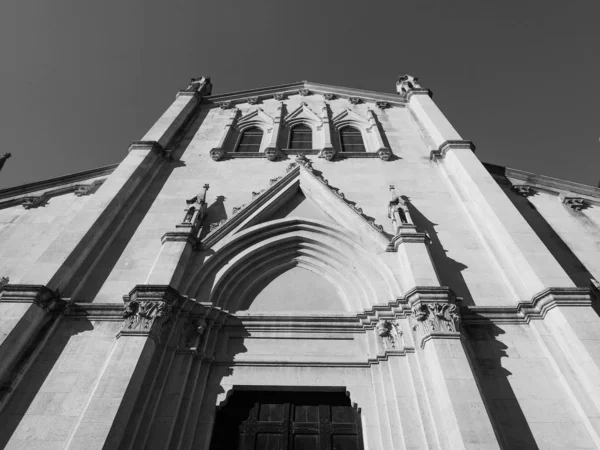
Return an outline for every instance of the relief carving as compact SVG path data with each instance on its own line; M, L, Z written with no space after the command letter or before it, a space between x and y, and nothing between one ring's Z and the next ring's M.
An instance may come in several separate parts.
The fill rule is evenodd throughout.
M460 332L460 318L457 305L449 303L436 303L421 303L413 306L412 311L413 316L417 322L415 329L419 331L420 335L423 337L434 332L442 333L447 332Z
M325 158L328 161L332 161L334 158L336 154L336 150L332 147L327 147L322 149L319 155L319 157Z
M276 161L280 158L281 154L281 153L278 148L272 147L270 147L265 150L265 154L268 160L271 161Z
M158 338L167 324L170 320L172 315L172 307L166 301L134 301L127 302L123 314L124 321L122 327L121 333L126 332L132 332L142 334L148 334Z
M385 349L400 349L403 347L402 342L402 331L397 320L387 320L381 319L376 326L376 330L378 334L382 339Z
M325 100L329 101L335 99L335 95L332 93L324 93L323 96Z
M349 97L349 100L351 104L356 105L362 102L361 98L357 97Z
M214 161L218 161L223 158L225 152L224 151L222 148L215 148L210 151L210 156Z

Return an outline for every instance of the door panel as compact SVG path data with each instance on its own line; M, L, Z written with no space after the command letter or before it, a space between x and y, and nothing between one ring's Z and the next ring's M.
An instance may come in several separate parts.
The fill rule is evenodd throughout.
M229 450L233 449L248 450L363 450L362 433L359 412L353 408L344 392L302 392L268 391L237 391L231 397L227 405L218 411L211 443L211 450Z

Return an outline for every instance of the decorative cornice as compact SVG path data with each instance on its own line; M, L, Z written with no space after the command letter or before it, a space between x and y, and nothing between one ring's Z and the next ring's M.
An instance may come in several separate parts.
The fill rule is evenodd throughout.
M195 247L198 243L198 238L191 233L192 226L190 225L190 231L172 232L166 232L161 238L161 243L163 244L166 242L185 242Z
M562 203L568 207L576 211L580 211L589 207L589 203L587 203L585 199L581 197L574 197L564 196L560 195L559 197Z
M409 103L411 99L414 95L426 95L430 97L430 98L434 96L431 90L427 89L412 89L414 90L410 90L406 95L406 99Z
M447 140L439 146L438 150L432 150L430 153L430 158L433 162L438 159L444 158L447 152L451 150L469 149L474 152L476 148L474 144L470 141L466 140Z

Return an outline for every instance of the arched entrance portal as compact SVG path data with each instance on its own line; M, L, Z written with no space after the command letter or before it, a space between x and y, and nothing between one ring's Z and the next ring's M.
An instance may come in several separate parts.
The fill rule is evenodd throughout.
M344 392L252 391L243 390L234 392L227 402L217 413L210 449L219 450L363 450L363 441L359 410L351 405L350 400Z

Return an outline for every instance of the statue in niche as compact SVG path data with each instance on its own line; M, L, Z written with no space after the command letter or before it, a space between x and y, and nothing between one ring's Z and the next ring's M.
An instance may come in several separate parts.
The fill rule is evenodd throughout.
M394 185L390 185L390 200L388 206L388 216L392 221L392 223L395 234L398 234L399 230L402 225L407 225L411 224L410 215L408 209L407 201L396 193Z

